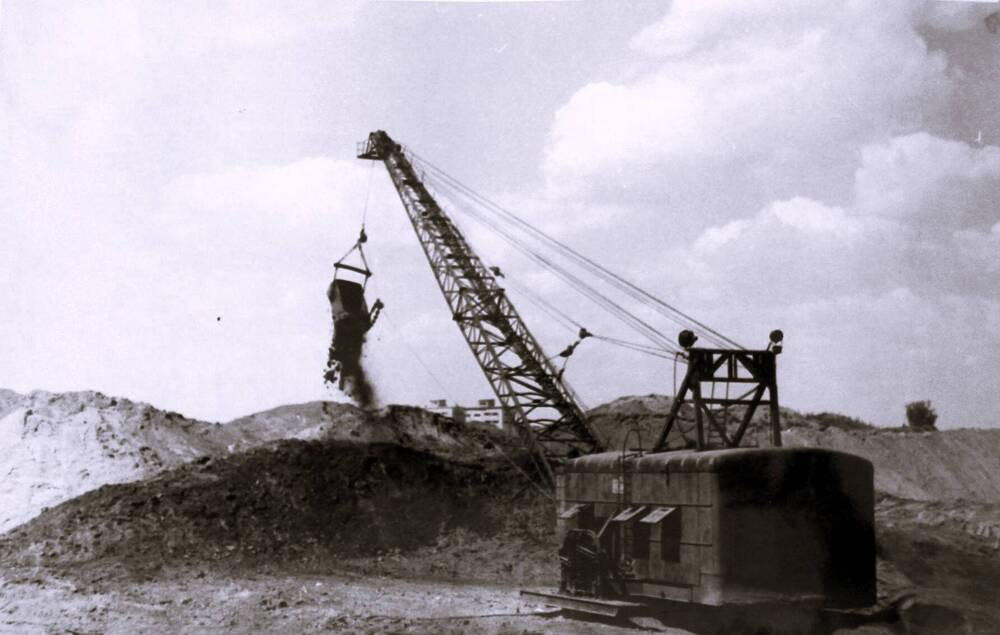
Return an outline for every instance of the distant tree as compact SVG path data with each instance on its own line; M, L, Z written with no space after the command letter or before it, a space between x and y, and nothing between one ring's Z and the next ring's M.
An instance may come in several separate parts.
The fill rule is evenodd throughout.
M906 412L906 416L909 427L918 430L936 430L935 424L937 419L937 414L928 399L923 401L917 401L906 404L905 408Z

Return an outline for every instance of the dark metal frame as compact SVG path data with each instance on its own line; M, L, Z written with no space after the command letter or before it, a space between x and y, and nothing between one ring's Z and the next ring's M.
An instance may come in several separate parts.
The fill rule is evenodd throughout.
M382 161L387 169L454 319L502 406L511 413L514 427L529 449L540 458L544 470L551 479L552 473L548 459L596 452L602 449L600 442L588 424L571 387L563 380L492 275L473 251L461 233L437 203L416 173L403 148L382 131L376 131L359 146L358 158Z
M669 411L666 422L653 448L654 452L665 451L668 436L689 392L694 409L696 428L696 446L698 450L711 449L710 438L713 432L723 448L739 448L746 431L758 407L766 404L769 408L771 446L781 447L780 417L776 373L776 350L765 350L688 348L687 353L687 372ZM714 416L718 411L734 407L745 407L736 430L731 431ZM728 397L728 384L750 388L734 399ZM725 386L725 397L714 397L716 383ZM711 385L709 398L704 395L703 384ZM710 406L720 407L714 411Z

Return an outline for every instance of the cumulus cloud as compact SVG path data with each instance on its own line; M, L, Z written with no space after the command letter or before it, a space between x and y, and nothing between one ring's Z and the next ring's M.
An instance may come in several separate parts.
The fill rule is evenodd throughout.
M996 294L1000 264L1000 155L991 121L1000 89L996 68L983 63L1000 47L982 33L982 7L907 2L744 2L677 0L663 18L638 32L630 43L637 60L624 79L597 81L579 88L555 114L542 164L551 196L575 200L628 202L619 218L622 243L641 253L630 273L742 342L753 342L776 325L790 333L783 378L786 398L896 424L905 399L930 398L940 404L944 424L991 424L978 414L1000 406L964 386L956 369L995 375L1000 343Z
M802 197L773 203L751 218L739 220L708 229L692 244L691 255L697 261L696 270L704 272L698 282L723 296L737 288L763 302L793 298L800 300L854 292L860 288L870 288L886 276L884 263L898 261L905 244L898 225L880 220L851 216L844 210Z
M690 161L707 161L731 171L740 157L753 157L758 170L783 165L789 174L796 174L795 163L809 167L816 162L805 160L819 152L834 161L849 160L858 144L918 127L945 105L953 85L944 53L930 50L917 30L917 16L909 2L861 3L799 2L731 3L682 0L661 20L636 36L632 47L656 60L656 69L628 83L601 82L584 86L556 114L543 167L553 187L582 188L587 180L606 173L617 179L620 173Z
M918 133L863 147L854 185L855 198L844 208L801 197L771 203L754 215L707 228L682 257L689 283L710 290L713 299L742 307L740 317L762 328L775 323L791 334L789 349L800 353L787 356L789 396L840 409L822 386L826 384L861 412L891 423L884 400L918 399L922 391L942 401L950 422L978 416L974 392L954 374L987 372L1000 348L1000 307L994 294L1000 283L1000 214L992 205L998 191L995 166L997 147L977 147ZM863 393L860 386L877 387L876 395Z
M1000 218L994 204L1000 194L1000 147L974 148L967 144L918 133L863 147L854 183L854 198L847 207L831 206L802 196L774 202L752 216L708 228L694 241L690 253L700 262L695 269L712 273L706 284L716 288L728 278L743 273L740 283L758 291L777 289L784 297L801 298L816 294L838 294L860 289L884 289L902 285L932 291L938 288L974 290L982 284L982 274L996 271L997 254L989 248L996 243L996 224Z
M957 227L989 227L997 218L996 201L1000 193L1000 148L993 146L976 148L959 141L942 139L923 132L892 139L889 143L868 145L861 149L862 164L857 171L854 188L859 213L891 217L904 217L910 222L931 222L942 231Z

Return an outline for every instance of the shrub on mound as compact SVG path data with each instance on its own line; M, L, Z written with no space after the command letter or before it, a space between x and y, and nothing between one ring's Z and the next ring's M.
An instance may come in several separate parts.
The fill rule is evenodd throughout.
M929 400L910 402L905 407L907 422L910 427L916 430L935 430L936 426L937 414L933 408Z

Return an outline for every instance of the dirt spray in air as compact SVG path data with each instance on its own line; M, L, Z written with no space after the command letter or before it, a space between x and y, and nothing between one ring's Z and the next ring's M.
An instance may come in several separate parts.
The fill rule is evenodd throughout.
M369 408L376 405L375 391L363 367L363 355L366 336L382 307L381 301L377 300L370 313L364 297L364 288L360 283L336 278L330 285L327 293L330 303L334 329L333 338L329 351L324 379L328 384L335 385L362 408Z

